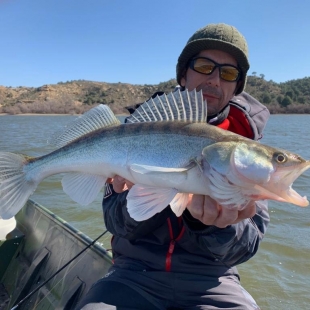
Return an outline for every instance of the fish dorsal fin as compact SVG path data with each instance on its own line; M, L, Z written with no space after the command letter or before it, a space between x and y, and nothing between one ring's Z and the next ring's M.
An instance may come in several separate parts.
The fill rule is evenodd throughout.
M59 148L67 144L84 135L102 128L114 126L118 125L121 123L114 114L110 108L106 105L101 104L91 109L71 122L64 128L54 134L49 143Z
M197 92L196 90L189 91L187 90L182 91L178 90L170 93L168 95L164 94L151 99L145 102L132 114L127 118L127 122L132 123L141 122L164 121L175 121L206 122L207 116L207 105L203 97L202 91Z

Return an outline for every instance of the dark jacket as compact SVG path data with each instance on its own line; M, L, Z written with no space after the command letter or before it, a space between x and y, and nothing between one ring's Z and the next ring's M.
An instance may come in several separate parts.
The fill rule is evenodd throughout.
M232 274L237 274L237 270L232 267L248 260L255 254L264 235L269 221L269 215L266 201L257 201L257 214L253 217L222 229L214 226L207 226L192 217L189 211L185 211L178 219L169 207L146 221L137 222L130 217L127 211L126 204L127 191L117 195L112 189L112 194L103 200L103 208L106 227L113 235L112 242L113 255L115 267L136 270L154 270L203 274L215 277ZM253 139L257 140L262 137L262 133L269 116L268 109L244 92L234 97L230 103L235 114L241 113L244 118Z

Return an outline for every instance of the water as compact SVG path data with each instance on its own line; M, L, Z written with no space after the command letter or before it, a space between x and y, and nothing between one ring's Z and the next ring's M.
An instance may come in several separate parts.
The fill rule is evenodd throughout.
M253 296L262 309L309 309L310 299L310 208L301 208L283 203L269 202L271 221L266 236L257 254L249 261L239 266L242 284ZM43 155L53 149L46 142L55 131L68 123L75 116L0 116L0 150L18 152L33 156ZM82 207L71 201L69 197L62 192L60 181L62 176L58 175L48 178L40 184L32 198L58 215L91 237L96 238L104 229L101 207L102 194L88 207ZM310 115L272 115L266 129L263 143L282 148L298 153L306 159L310 159ZM299 193L310 196L309 190L310 184L310 173L306 172L294 183L294 187ZM110 235L103 240L103 246L110 248Z

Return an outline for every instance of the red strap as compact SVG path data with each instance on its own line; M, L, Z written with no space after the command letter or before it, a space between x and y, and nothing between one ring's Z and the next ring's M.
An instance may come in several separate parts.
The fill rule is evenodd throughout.
M175 242L181 239L185 231L185 227L183 225L181 231L176 239L174 239L173 233L172 226L170 218L167 219L168 225L169 233L171 241L170 242L167 254L166 255L166 271L171 271L171 262L172 256L175 246Z

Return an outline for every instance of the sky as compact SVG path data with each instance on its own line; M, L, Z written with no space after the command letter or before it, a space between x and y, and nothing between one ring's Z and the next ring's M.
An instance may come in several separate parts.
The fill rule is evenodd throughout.
M310 0L304 0L164 0L7 0L0 0L0 85L15 87L21 86L36 87L79 79L109 83L156 84L175 78L175 69L178 57L190 36L198 29L210 23L225 23L235 26L246 38L249 46L250 76L255 72L257 76L263 74L266 80L272 80L278 83L310 76Z

